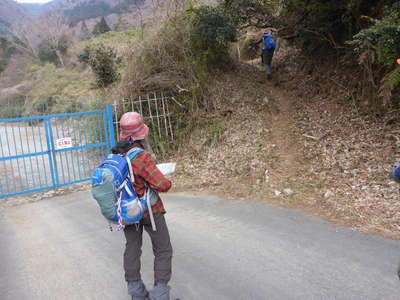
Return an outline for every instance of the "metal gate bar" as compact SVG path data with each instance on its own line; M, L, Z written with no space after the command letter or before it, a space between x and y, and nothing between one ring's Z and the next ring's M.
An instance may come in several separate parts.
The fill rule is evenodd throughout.
M171 121L171 114L169 110L169 107L172 97L162 93L150 93L144 96L140 96L136 99L124 99L114 103L113 107L114 119L114 124L117 136L119 135L119 121L123 113L131 111L135 111L141 114L145 123L149 126L152 136L156 136L158 140L164 140L172 143L174 139L173 127Z

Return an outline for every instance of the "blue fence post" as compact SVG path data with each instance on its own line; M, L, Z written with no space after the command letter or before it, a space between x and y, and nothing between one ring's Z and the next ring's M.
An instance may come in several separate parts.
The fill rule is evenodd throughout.
M110 145L112 148L116 143L114 126L113 117L113 108L112 104L108 104L106 107L107 116L108 122L108 126Z
M104 133L104 138L105 138L108 150L111 148L111 144L109 131L108 124L108 115L106 109L102 114L103 119Z
M59 182L59 180L56 165L56 160L54 150L54 144L52 132L51 127L51 119L50 119L45 118L44 121L46 140L47 146L47 150L49 161L53 187L54 187L58 186Z

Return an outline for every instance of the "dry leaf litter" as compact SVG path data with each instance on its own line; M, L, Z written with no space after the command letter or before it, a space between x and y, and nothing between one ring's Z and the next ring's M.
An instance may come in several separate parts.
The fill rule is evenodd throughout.
M265 201L287 207L300 208L327 218L339 224L350 226L364 232L378 233L393 238L400 238L400 213L399 186L387 176L396 159L400 160L398 148L400 141L397 137L400 127L390 114L383 119L376 119L358 114L347 104L317 93L310 98L304 97L311 82L305 75L299 83L280 76L271 82L266 81L263 74L255 63L241 65L236 72L216 77L211 92L218 111L202 117L204 125L195 131L176 157L179 167L174 179L176 190L211 191L231 199ZM285 53L277 59L281 72L291 72L300 76L296 65L280 62Z

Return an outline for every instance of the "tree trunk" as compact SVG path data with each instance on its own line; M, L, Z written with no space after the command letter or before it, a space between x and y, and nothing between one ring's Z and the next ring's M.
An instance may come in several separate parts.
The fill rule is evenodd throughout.
M66 66L64 64L64 60L63 62L62 56L59 50L55 50L57 56L59 60L62 67Z

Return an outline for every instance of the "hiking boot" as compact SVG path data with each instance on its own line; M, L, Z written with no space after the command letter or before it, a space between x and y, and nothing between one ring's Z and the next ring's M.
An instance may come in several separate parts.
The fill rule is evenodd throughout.
M167 284L157 283L152 290L149 291L149 299L152 300L170 300L170 288Z
M131 295L132 299L133 300L149 300L148 295L149 297L149 294L142 280L138 280L136 281L128 281L128 294Z
M397 271L397 274L400 280L400 264Z

